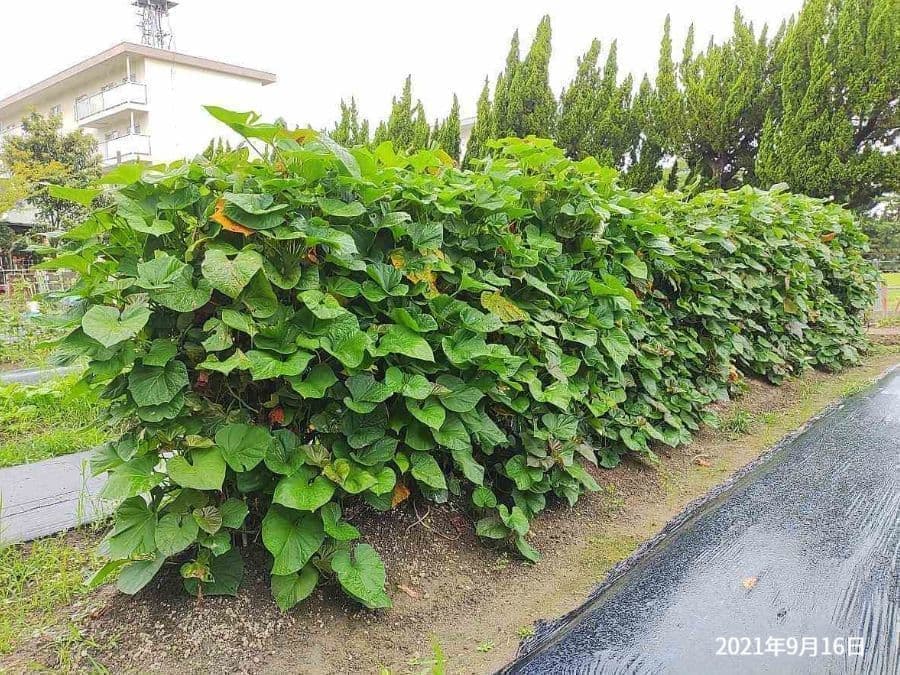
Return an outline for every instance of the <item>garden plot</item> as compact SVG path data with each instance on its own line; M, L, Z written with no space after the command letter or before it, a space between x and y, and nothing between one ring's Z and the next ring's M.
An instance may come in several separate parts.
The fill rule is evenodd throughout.
M89 530L5 550L2 568L10 579L6 613L0 623L14 639L1 645L0 666L13 669L28 661L54 668L61 663L89 670L101 665L114 671L152 668L165 672L191 668L269 672L282 669L311 674L374 671L385 665L395 673L428 673L436 662L445 662L446 672L488 672L510 661L520 640L532 634L532 621L559 615L577 606L604 574L697 497L718 484L839 396L857 392L900 358L897 347L880 348L860 367L835 376L812 372L778 387L753 382L747 395L716 410L723 422L750 415L753 421L746 433L706 428L692 445L662 454L659 468L632 461L597 476L603 490L586 497L574 509L554 508L535 524L535 543L547 552L542 562L533 567L477 542L469 519L451 506L406 505L384 520L365 517L359 524L385 557L389 572L388 588L396 606L391 611L361 611L331 587L323 587L302 607L282 615L269 599L264 555L248 561L248 578L237 598L208 598L201 602L179 595L165 579L135 599L118 595L110 585L87 593L81 581L104 562L92 552L103 531Z
M434 570L456 590L484 593L484 575L502 592L525 573L519 559L534 563L579 540L579 508L586 496L603 493L617 466L652 467L690 443L703 426L716 421L715 406L746 391L754 375L778 385L813 368L835 372L860 362L869 346L861 319L874 294L876 272L861 255L864 238L851 214L838 206L776 189L642 194L620 187L615 172L589 158L575 163L545 139L507 139L496 144L495 158L472 171L459 169L440 149L404 156L390 146L344 149L324 135L261 123L255 114L208 109L244 137L271 147L261 160L237 150L157 170L123 164L104 176L104 188L50 188L54 197L89 206L102 194L107 204L67 233L68 249L43 266L71 268L81 275L72 292L82 298L58 346L60 362L86 362L85 383L102 388L103 403L120 432L92 455L92 472L109 474L102 496L120 503L102 547L109 560L92 579L137 598L115 598L108 613L143 636L142 620L189 631L165 641L182 662L214 636L223 660L243 658L294 619L307 635L320 615L351 612L357 622L424 625L449 587L420 588ZM365 639L352 627L342 644L372 663L394 638ZM165 618L193 607L193 595L214 611L182 622ZM220 639L233 612L245 621L236 643ZM742 434L751 418L734 416L727 434ZM265 619L305 603L310 607L279 621ZM159 653L149 644L130 648L129 657ZM475 651L490 654L499 643L486 638ZM95 643L116 638L98 627ZM262 587L273 597L264 609ZM542 536L543 521L556 528Z

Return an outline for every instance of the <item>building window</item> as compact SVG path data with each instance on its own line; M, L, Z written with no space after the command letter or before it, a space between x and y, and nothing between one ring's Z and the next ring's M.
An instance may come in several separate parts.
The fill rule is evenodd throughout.
M53 116L57 116L61 115L61 106L59 105L55 105L50 108L50 115Z

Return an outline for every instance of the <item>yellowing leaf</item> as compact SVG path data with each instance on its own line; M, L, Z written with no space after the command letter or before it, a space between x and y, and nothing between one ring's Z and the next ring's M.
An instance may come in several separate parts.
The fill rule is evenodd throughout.
M483 307L506 323L522 321L528 318L528 314L498 291L496 292L484 292L481 296L481 303Z
M410 491L403 483L399 482L394 486L391 501L391 507L393 508L407 499L410 495Z
M429 268L418 272L410 272L405 275L411 282L416 283L422 281L426 282L429 288L429 292L425 294L428 298L440 294L436 285L436 275Z
M390 253L390 260L392 265L397 269L401 271L405 269L406 263L406 256L405 252L401 249L396 249Z
M302 144L319 136L318 132L312 129L297 129L290 133L291 137L300 144Z
M455 160L443 149L439 149L435 151L436 156L440 159L441 162L447 166L455 166L456 164Z
M419 270L415 271L406 271L407 262L406 253L401 249L396 249L391 252L389 257L392 265L395 269L405 272L405 277L414 284L423 281L427 283L429 290L426 294L428 298L440 294L436 284L436 276L430 266L426 266ZM443 253L438 249L428 251L443 260Z
M221 198L217 200L215 209L211 219L219 224L226 230L239 233L248 236L254 234L253 230L245 227L229 218L225 213L225 200Z

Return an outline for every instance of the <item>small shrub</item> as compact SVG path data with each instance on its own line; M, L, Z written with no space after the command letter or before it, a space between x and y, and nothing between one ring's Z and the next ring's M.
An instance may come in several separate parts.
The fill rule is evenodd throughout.
M865 240L846 211L819 201L776 191L707 192L691 199L664 192L641 194L619 188L615 172L590 159L572 163L547 140L507 138L477 171L460 171L441 150L398 156L389 145L347 151L322 134L257 123L254 114L210 111L267 151L262 160L240 150L157 169L123 165L105 177L112 203L67 234L73 246L49 266L75 268L82 276L72 292L83 298L82 315L58 346L63 359L89 358L88 381L105 384L110 415L128 424L128 432L95 455L93 470L110 474L107 496L123 498L106 542L113 566L123 565L118 588L134 593L148 583L167 560L179 561L185 588L193 594L235 594L244 570L235 532L248 533L272 554L272 593L283 610L306 598L324 576L368 608L389 607L383 562L343 515L351 502L389 511L413 494L439 502L457 494L471 501L479 536L510 544L531 561L539 556L527 541L530 521L553 499L573 504L585 490L599 489L586 465L614 466L626 451L653 457L650 443L685 444L707 416L703 407L722 397L743 371L777 380L810 366L836 369L855 360L865 344L859 314L871 302L875 273L859 255ZM96 191L57 190L55 195L90 201Z
M721 426L722 429L734 435L743 434L750 434L752 423L752 418L749 412L743 409L737 409L730 414L724 421Z

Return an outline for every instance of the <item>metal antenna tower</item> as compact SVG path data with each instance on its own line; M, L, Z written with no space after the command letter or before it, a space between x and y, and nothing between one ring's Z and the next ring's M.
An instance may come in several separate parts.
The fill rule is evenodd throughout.
M141 32L141 42L146 45L162 49L171 49L172 33L169 18L169 11L179 3L168 0L134 0L131 4L135 7L139 21L137 25Z

